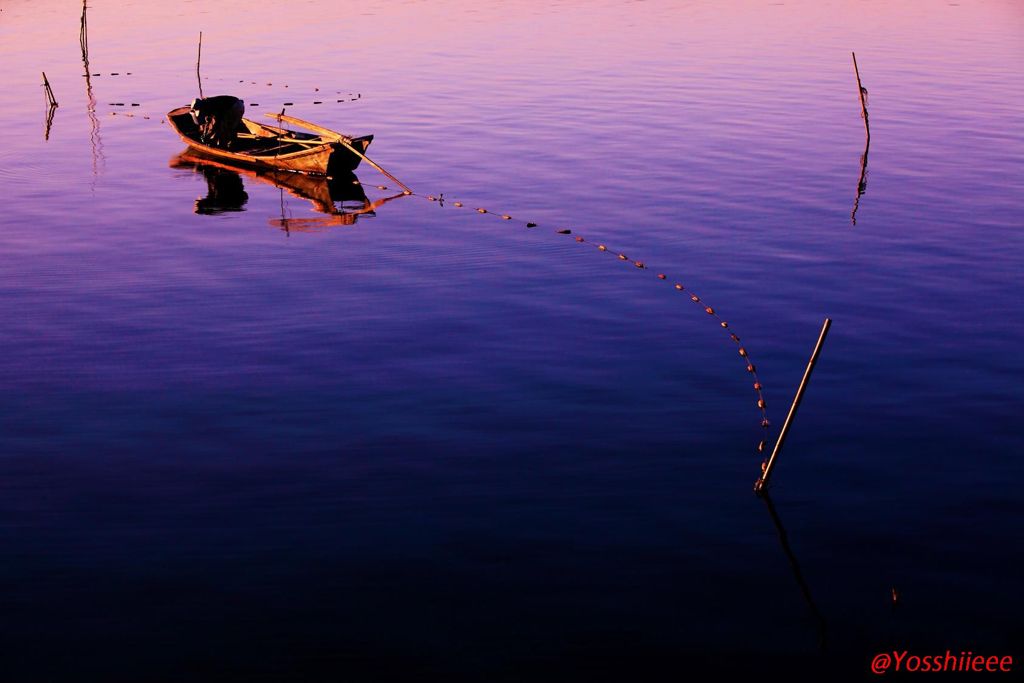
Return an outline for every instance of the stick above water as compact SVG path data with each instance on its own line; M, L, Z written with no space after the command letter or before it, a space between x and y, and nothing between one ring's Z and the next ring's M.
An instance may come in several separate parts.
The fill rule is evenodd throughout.
M862 114L865 124L865 129L868 142L870 142L870 134L868 114L866 97L867 93L867 89L863 87L860 77L855 53L851 51L855 73L862 110Z
M204 98L203 97L203 93L200 72L201 55L202 41L202 33L200 30L199 37L197 59L196 69L197 79L199 90L200 99Z
M59 106L46 75L45 72L42 72L43 84L47 98L48 104L51 108Z
M783 446L804 394L831 325L831 318L825 318L820 334L808 363L794 399L781 430L773 450L765 466L761 477L755 482L754 491L761 492L767 484L777 458Z

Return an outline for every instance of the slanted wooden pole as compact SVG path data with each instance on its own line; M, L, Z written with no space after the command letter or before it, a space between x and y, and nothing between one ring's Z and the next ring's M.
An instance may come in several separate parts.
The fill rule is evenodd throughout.
M755 483L754 490L759 493L766 487L774 466L780 453L804 394L831 325L831 318L825 318L820 334L804 373L791 406L774 447L761 476Z
M49 106L54 107L59 106L59 105L55 97L49 82L46 76L45 72L42 72L43 84L47 98Z
M851 51L859 95L868 143L870 143L870 133L868 113L866 101L867 89L863 87L859 74L855 53Z

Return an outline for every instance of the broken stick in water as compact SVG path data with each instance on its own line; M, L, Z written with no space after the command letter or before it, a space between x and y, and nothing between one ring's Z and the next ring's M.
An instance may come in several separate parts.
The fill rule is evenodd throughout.
M59 106L46 75L45 72L42 72L43 84L47 98L48 104L51 108L54 107Z

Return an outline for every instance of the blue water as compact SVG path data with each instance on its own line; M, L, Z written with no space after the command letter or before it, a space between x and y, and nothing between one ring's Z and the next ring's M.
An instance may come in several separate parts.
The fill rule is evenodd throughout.
M0 148L0 545L2 680L712 680L728 671L866 679L873 654L890 649L1011 655L1022 661L1020 396L1024 182L1024 15L1016 3L696 4L651 3L367 4L357 12L323 3L156 6L95 0L88 12L95 123L89 118L76 3L21 3L0 12L4 144ZM202 172L168 163L185 148L160 117L195 96L195 38L203 30L204 92L241 95L254 119L281 110L352 133L375 133L371 155L416 190L347 225L328 225L309 201L244 173L244 210L203 216L194 207L210 191ZM771 508L753 494L761 416L742 357L715 320L671 286L677 280L699 294L743 340L763 381L774 438L826 315L835 322L771 486ZM866 190L851 221L865 139L849 52L855 48L872 118ZM46 141L40 70L45 69L60 102ZM394 195L394 183L361 166L370 200Z

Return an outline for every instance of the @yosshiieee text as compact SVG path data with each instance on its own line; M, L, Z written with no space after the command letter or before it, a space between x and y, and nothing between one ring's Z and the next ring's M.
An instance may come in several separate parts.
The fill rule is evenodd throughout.
M870 667L873 674L881 675L891 672L934 672L1007 673L1013 670L1014 661L1012 655L991 655L979 654L969 651L954 652L949 650L938 654L915 654L903 649L878 653L872 658Z

